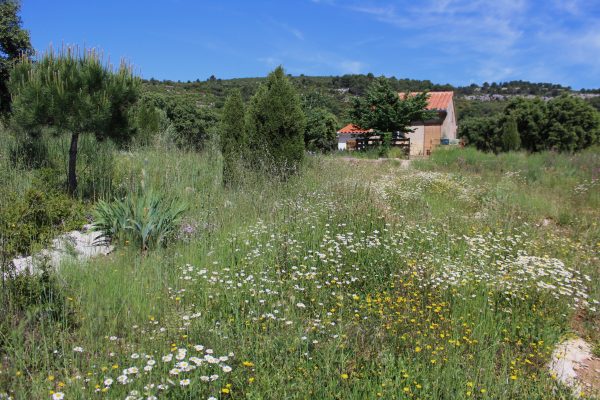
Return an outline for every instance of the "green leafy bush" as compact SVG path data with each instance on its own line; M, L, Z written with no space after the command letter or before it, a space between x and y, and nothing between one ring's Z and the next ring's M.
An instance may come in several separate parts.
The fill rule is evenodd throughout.
M139 191L126 196L123 200L116 200L110 203L103 201L98 202L94 214L94 220L93 229L102 233L101 240L106 241L111 241L123 244L131 243L144 251L166 244L170 241L187 206L175 198L169 199L162 195L151 190L146 190L142 187Z
M571 96L563 95L545 102L540 99L533 99L515 98L508 102L501 114L484 117L462 119L459 129L459 136L463 137L471 145L480 150L496 152L515 150L519 148L532 152L548 150L554 150L567 152L580 151L597 143L600 139L600 114L592 106L581 99Z
M58 331L64 328L71 328L76 325L74 309L68 303L59 280L49 270L45 269L40 273L33 274L27 273L22 273L4 281L0 296L3 306L0 310L0 347L10 346L11 337L19 336L25 345L32 346L47 329ZM27 366L34 368L31 364Z
M330 112L323 108L314 108L316 109L311 109L306 112L307 118L307 123L304 135L305 145L307 150L312 151L329 152L335 150L337 146L337 130L338 122L335 116Z
M142 143L145 137L149 138L168 134L168 141L172 142L181 148L201 149L218 123L218 116L212 108L200 107L195 99L189 96L170 96L154 93L144 93L138 103L137 108L134 112L136 120L135 124Z
M3 198L0 210L0 252L3 262L16 255L30 253L33 244L43 244L49 241L61 232L80 228L85 222L84 206L63 193L56 191L46 191L35 188L30 188L22 195L12 194Z

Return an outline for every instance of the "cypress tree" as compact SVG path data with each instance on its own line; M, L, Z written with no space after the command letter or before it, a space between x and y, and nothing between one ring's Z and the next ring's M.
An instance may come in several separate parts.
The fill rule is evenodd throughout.
M239 177L239 169L244 158L248 144L247 142L244 121L244 105L239 90L234 90L227 98L224 105L221 123L221 137L220 141L223 160L223 184L230 185L235 183Z
M262 84L251 100L246 114L246 126L251 148L254 156L253 165L265 167L271 165L275 167L277 171L285 176L297 170L304 157L304 132L306 123L299 96L287 77L282 67L277 67L267 78L266 82Z
M517 126L516 118L509 116L504 122L503 126L502 137L502 146L504 151L514 151L519 150L521 145L521 141Z

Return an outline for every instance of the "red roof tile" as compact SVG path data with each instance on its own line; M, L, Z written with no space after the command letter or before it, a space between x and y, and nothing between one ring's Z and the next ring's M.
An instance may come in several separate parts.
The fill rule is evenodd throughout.
M353 124L348 124L337 132L339 134L358 134L369 133L373 132L373 129L365 130Z
M429 93L427 110L446 110L449 106L452 100L453 96L453 91L432 92L434 91L430 92ZM404 98L405 94L404 92L400 92L399 94L401 98ZM422 92L411 92L410 95L414 95Z

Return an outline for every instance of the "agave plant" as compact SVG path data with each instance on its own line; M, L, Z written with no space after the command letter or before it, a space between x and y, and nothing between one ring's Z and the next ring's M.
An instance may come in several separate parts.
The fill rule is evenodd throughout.
M110 203L101 201L97 204L94 214L93 230L101 232L100 241L105 242L114 242L123 243L127 241L137 246L143 251L165 245L173 235L183 214L186 209L186 205L175 198L169 199L162 195L152 191L143 189L126 196L123 200L116 200Z

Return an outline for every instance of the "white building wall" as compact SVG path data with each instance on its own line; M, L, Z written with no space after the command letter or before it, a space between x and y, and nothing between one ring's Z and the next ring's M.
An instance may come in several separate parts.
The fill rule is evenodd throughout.
M346 150L347 148L347 144L348 140L354 139L352 134L338 134L338 150Z
M457 139L457 126L455 112L454 107L454 103L455 102L451 101L447 110L446 109L447 114L443 122L441 129L441 138L453 139Z
M415 156L424 155L424 125L414 125L410 127L412 132L406 134L406 137L410 138L410 155Z

